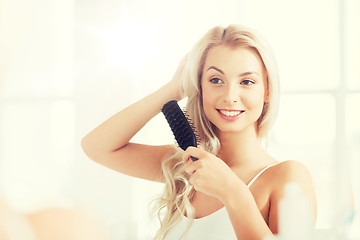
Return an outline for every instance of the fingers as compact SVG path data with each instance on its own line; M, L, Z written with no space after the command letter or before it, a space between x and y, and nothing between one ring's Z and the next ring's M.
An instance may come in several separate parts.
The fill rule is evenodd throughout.
M189 160L190 159L194 161L198 160L203 154L204 150L200 149L201 148L192 147L188 147L184 153L183 158L184 163L187 163Z
M189 174L190 175L189 179L189 183L194 187L196 191L202 191L204 181L206 181L206 177L204 180L204 174L206 167L206 162L204 158L200 159L199 157L199 161L187 161L189 162L185 167L185 172Z
M196 162L192 162L194 163L188 164L185 168L185 172L186 172L191 175L193 175L199 168L199 164Z
M188 163L186 167L185 166L185 171L189 174L194 174L202 165L202 161L196 161L202 159L205 157L206 151L202 149L193 147L188 147L184 154L183 159L183 160L185 164ZM189 160L191 159L192 161Z

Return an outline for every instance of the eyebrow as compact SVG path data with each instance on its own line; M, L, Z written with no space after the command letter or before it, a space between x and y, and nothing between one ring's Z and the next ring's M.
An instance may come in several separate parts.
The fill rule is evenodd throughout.
M240 77L246 76L254 74L261 76L260 75L258 72L252 71L248 71L246 72L240 73L239 76ZM213 69L219 72L224 75L225 75L223 71L220 69L214 66L210 66L207 70L208 71L211 69Z
M210 66L207 70L208 71L211 69L213 69L219 72L224 75L225 75L223 71L218 68L214 66Z

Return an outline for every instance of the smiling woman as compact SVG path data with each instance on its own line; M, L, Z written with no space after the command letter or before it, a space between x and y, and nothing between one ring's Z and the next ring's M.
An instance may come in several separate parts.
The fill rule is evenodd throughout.
M230 126L230 122L237 120L241 117L243 124L242 126L236 123L237 128L227 131L241 131L245 124L254 124L254 128L257 128L256 120L261 116L267 93L265 87L267 80L267 74L261 60L255 51L241 46L235 49L224 46L219 46L211 49L208 54L204 67L204 71L201 83L202 88L203 104L204 110L210 121L220 130L224 131L223 127ZM229 122L224 125L216 123L222 119Z
M16 211L27 212L44 206L78 203L96 215L104 224L111 239L132 239L149 240L160 227L155 219L149 227L148 201L163 190L164 184L129 177L99 166L87 158L79 144L82 137L102 121L114 113L154 92L171 79L179 60L209 27L237 22L252 27L263 33L270 42L279 64L282 90L279 116L274 127L269 133L278 105L273 97L280 94L270 94L264 101L264 109L268 108L270 114L259 116L266 118L258 127L259 140L267 140L267 152L277 160L295 159L303 163L312 173L318 201L317 228L342 227L352 214L360 212L360 180L358 172L360 168L360 133L358 107L360 103L360 26L360 0L305 0L297 1L275 0L228 0L221 2L213 0L185 0L179 1L157 0L112 0L96 1L74 0L0 0L0 194ZM122 150L128 150L137 158L142 151L130 151L138 148L161 157L161 146L173 143L174 139L162 116L157 115L140 130ZM249 111L241 104L241 97L236 106L213 105L214 118L218 122L216 127L207 122L201 122L206 134L214 136L218 130L243 119ZM225 67L214 63L206 69L204 58L198 62L191 60L192 72L215 74L209 81L221 90L229 86ZM237 77L240 82L228 92L229 96L243 95L257 85L257 74ZM222 156L216 155L231 165L231 151L233 140L222 134L221 143ZM225 208L213 215L215 227L205 227L215 231L219 221L223 221L229 231L235 232ZM132 173L144 174L149 169L162 173L161 169L144 161ZM267 168L249 189L254 193L275 167ZM244 182L262 171L264 166L245 171L241 172ZM262 214L266 217L267 201L260 195L255 195ZM353 227L356 239L360 239L360 214L355 215ZM275 62L260 52L265 69L270 72L277 68L269 66ZM188 84L189 88L201 93L201 87L197 81L202 77L195 74L194 81ZM136 124L152 108L138 108L139 118L133 120ZM269 86L264 85L264 90L277 91L271 72ZM217 146L219 139L212 137L203 142L209 146ZM182 217L185 228L179 227L179 237L185 230L189 219ZM207 221L207 217L193 220L193 227L199 222ZM201 216L210 213L197 208L195 212ZM162 174L149 175L144 176L149 180ZM198 186L201 179L195 177L193 183ZM170 92L162 91L160 95L166 96ZM185 172L180 168L180 180ZM186 97L179 105L186 105ZM248 144L249 151L256 145ZM102 143L109 142L105 136ZM226 178L218 177L215 182ZM176 162L182 162L180 155ZM219 38L225 33L220 31Z
M178 239L182 237L186 239L219 239L219 236L228 239L260 239L278 232L278 204L287 183L298 182L311 202L313 216L316 217L316 201L310 175L304 166L294 161L278 162L263 149L259 140L266 136L277 114L279 94L277 70L271 53L255 31L240 25L231 25L227 27L214 27L207 32L181 62L171 81L156 91L117 113L98 126L83 138L82 145L87 155L95 161L127 175L165 183L164 194L157 200L161 225L154 239ZM157 114L165 103L173 99L180 100L187 96L186 110L192 120L201 140L200 148L189 147L184 151L172 145L154 146L130 142L131 138L152 118ZM226 232L221 228L208 229L210 225L202 224L190 225L196 219L204 219L216 212L217 217L212 219L214 225L223 224L222 219L227 219L225 224ZM198 161L189 161L190 156L196 157ZM246 210L246 218L242 213ZM221 208L227 210L218 212Z

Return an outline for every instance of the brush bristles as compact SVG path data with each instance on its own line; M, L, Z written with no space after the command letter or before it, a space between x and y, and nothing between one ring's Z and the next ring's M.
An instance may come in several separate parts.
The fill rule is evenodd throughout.
M192 130L195 135L196 139L196 144L199 145L200 145L200 138L198 132L197 132L194 124L191 119L189 114L188 114L186 109L185 108L183 109L182 110Z
M181 110L177 102L178 101L173 100L168 102L163 106L162 111L169 125L178 144L184 151L190 146L196 147L199 143L199 137L196 131L194 126L191 122L189 115L185 112L185 113Z

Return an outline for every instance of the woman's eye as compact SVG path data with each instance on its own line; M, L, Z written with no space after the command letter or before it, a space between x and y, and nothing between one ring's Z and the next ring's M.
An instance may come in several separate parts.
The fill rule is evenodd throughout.
M210 82L216 84L222 83L222 80L218 78L212 78L211 77Z
M247 79L244 80L240 83L243 85L251 85L255 83L254 81Z

